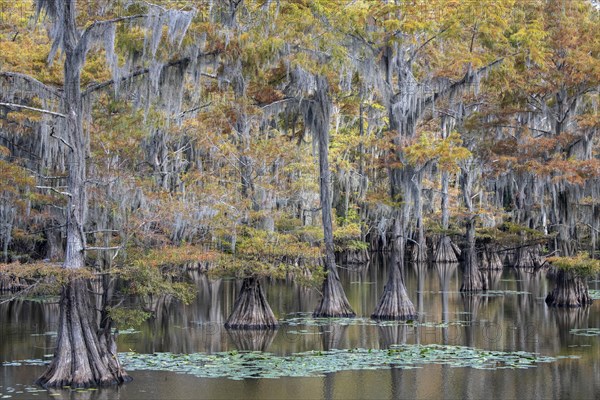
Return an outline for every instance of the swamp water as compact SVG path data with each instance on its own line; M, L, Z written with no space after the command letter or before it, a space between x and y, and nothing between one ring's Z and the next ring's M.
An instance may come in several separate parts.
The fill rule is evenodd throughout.
M266 283L267 297L281 324L277 331L227 331L222 327L235 299L237 288L235 280L208 280L204 275L194 275L200 293L192 305L185 306L172 301L158 305L156 317L137 330L122 330L118 342L122 362L135 381L120 387L94 390L44 390L31 384L42 373L55 345L59 305L20 301L0 305L0 398L23 399L41 398L104 399L323 398L449 398L598 398L600 391L600 300L584 310L547 309L543 299L551 287L544 274L510 268L488 272L492 291L476 295L462 295L459 291L461 280L460 267L452 265L408 266L406 273L407 290L420 316L417 322L375 322L369 318L383 289L387 272L384 264L376 260L374 265L361 271L341 269L341 276L349 301L359 317L352 319L314 319L309 315L319 300L316 291L280 282ZM591 281L592 295L600 299L600 281Z

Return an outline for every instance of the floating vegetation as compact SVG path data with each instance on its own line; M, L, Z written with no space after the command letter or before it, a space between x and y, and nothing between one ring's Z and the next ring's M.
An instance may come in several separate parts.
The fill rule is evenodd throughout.
M11 398L15 395L27 394L29 399L29 396L38 396L39 393L47 393L48 391L37 386L31 385L27 385L16 383L12 386L8 386L4 388L0 385L0 399L6 399Z
M478 292L471 295L478 296L485 296L490 297L495 296L522 295L528 295L532 293L524 291L504 290L488 290L480 293ZM417 291L417 293L438 294L465 294L459 291L453 291L425 290L423 291Z
M596 289L588 289L588 293L590 298L593 300L600 300L600 290Z
M141 333L141 331L137 330L136 330L133 328L127 328L129 329L117 330L113 329L113 333L117 333L117 331L119 335L127 335Z
M542 356L527 352L512 352L490 351L459 346L435 345L397 345L385 350L373 349L352 349L302 352L286 356L280 356L262 352L237 352L209 354L200 353L190 354L157 353L153 354L121 353L122 364L128 370L158 370L189 374L199 377L225 377L230 379L300 377L322 376L328 373L351 370L368 370L396 368L411 369L430 364L442 364L454 367L470 367L478 369L517 369L534 367L538 363L556 361L554 357Z
M467 321L460 321L438 322L410 320L383 320L379 321L368 318L362 318L358 317L354 318L313 318L311 313L293 313L298 316L280 321L281 325L295 327L299 326L312 327L328 326L332 325L347 326L399 326L422 327L447 327L452 325L463 326L471 324ZM305 330L298 330L297 333L309 333ZM296 331L288 331L288 333L296 334Z
M514 352L492 351L461 346L431 345L394 345L387 349L364 349L360 348L322 351L311 351L282 356L259 351L245 352L222 352L211 354L201 353L185 354L161 353L145 354L130 352L119 354L123 366L127 371L143 370L176 372L204 378L227 378L235 380L254 378L311 377L335 372L353 370L371 370L395 368L410 369L432 364L448 365L452 367L467 367L492 370L503 369L522 369L534 367L538 364L556 361L556 357L543 356L533 353L521 351ZM41 365L47 362L40 360L22 360L3 364L3 366Z
M47 331L49 332L39 333L32 334L29 336L33 336L35 337L40 336L44 336L57 337L57 332L55 331Z
M281 322L281 325L296 326L324 326L335 325L346 326L385 325L369 318L313 318L311 313L293 313L297 317L287 318ZM388 325L402 325L408 323L405 321L385 321L388 322L392 322Z
M581 336L586 336L591 337L596 336L600 336L600 328L581 328L577 329L571 329L569 332L574 335Z
M478 295L486 297L497 297L511 295L528 295L532 293L524 291L502 290L489 290Z

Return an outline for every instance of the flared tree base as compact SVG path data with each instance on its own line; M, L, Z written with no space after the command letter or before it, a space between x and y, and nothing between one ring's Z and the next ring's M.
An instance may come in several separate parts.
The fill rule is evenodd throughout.
M428 257L427 256L427 252L425 244L421 245L423 246L419 246L415 245L412 250L411 255L411 261L414 263L422 264L427 262Z
M118 361L114 339L110 332L102 332L98 335L98 328L95 323L95 311L89 306L89 297L85 281L78 279L74 279L63 288L60 301L60 311L57 348L52 361L48 369L35 383L44 387L61 387L82 388L113 385L128 382L132 380L125 372Z
M514 265L515 268L537 268L544 264L543 257L540 255L541 251L539 244L535 246L522 247L517 250L515 254Z
M402 281L399 277L391 277L385 287L382 295L375 310L371 316L372 319L379 320L414 320L418 318L414 305L408 296L404 285Z
M440 239L436 247L435 253L433 257L433 261L437 263L457 263L458 259L456 249L451 240L449 236L444 236L440 238Z
M470 267L464 267L467 268L471 268L471 271L467 272L463 275L463 281L459 292L475 292L484 291L488 289L488 284L486 275L476 268Z
M336 273L328 272L323 284L322 297L318 305L313 313L313 317L318 318L341 318L346 317L351 318L356 316L347 299L340 281Z
M24 289L28 286L27 282L22 278L6 275L0 275L0 292L17 292Z
M360 249L358 250L347 250L343 252L337 254L337 258L340 260L341 264L348 265L362 265L367 264L370 260L370 255L367 249Z
M493 270L499 270L503 269L503 263L500 257L497 252L492 249L485 248L482 253L481 258L481 263L482 269Z
M575 276L569 272L558 270L555 276L555 287L547 296L545 300L546 304L550 307L582 307L592 304L593 301L588 292L588 285L584 278L577 276Z
M278 322L268 302L258 279L253 277L244 278L240 292L236 300L231 314L225 324L225 328L230 329L259 330L276 329L278 326Z

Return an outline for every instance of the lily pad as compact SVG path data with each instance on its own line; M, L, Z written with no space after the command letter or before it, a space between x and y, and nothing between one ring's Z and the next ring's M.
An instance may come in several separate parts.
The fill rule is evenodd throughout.
M477 369L519 369L535 367L538 363L553 362L556 358L522 351L514 352L491 351L461 346L453 346L433 344L427 345L418 345L394 345L387 349L365 349L361 348L321 351L311 351L282 356L264 352L233 352L180 354L166 353L143 354L131 352L119 354L123 367L130 371L140 370L167 371L192 375L204 378L228 378L233 380L267 378L322 376L329 373L352 370L370 370L396 368L408 369L417 368L430 364L447 365L454 367L469 367ZM40 360L17 361L22 365L39 365Z
M589 288L588 293L591 299L596 300L600 300L600 290L596 289L590 289Z
M32 334L29 336L35 336L33 337L40 336L44 336L57 337L57 332L55 331L48 331L48 332Z
M512 295L528 295L532 293L524 291L502 290L489 290L484 292L483 292L479 295L483 296L488 297L498 297Z
M453 321L443 322L406 320L389 320L378 321L368 318L313 318L311 313L295 313L296 316L287 318L281 321L281 325L286 325L292 327L297 327L301 326L308 327L315 327L335 325L346 326L400 326L405 325L413 327L421 326L426 327L435 327L440 328L447 327L451 325L463 326L471 323L464 321ZM298 334L307 333L300 330L294 330L287 333Z
M491 351L459 346L434 345L398 345L385 349L350 349L323 351L311 351L283 356L259 352L219 353L213 354L197 353L184 355L168 353L140 354L129 352L120 355L124 367L128 370L158 370L189 374L200 377L224 377L236 380L252 378L302 377L321 376L328 373L351 370L402 368L415 368L430 364L442 364L454 367L470 367L478 369L502 369L531 368L542 362L553 362L555 358L524 352L511 352Z
M591 337L596 336L600 336L600 328L582 328L578 329L571 329L570 332L571 334L579 336L589 336Z

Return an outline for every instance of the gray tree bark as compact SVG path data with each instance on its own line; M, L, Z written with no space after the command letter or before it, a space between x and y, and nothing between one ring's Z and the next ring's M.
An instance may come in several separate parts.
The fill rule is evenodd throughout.
M340 281L335 260L333 233L332 210L330 190L330 171L328 159L329 149L329 126L331 111L331 101L328 94L328 86L324 77L317 77L317 91L314 98L308 108L306 118L311 126L319 145L319 178L321 210L325 249L324 263L327 274L322 287L322 297L313 314L316 317L353 317L356 316L348 301Z

